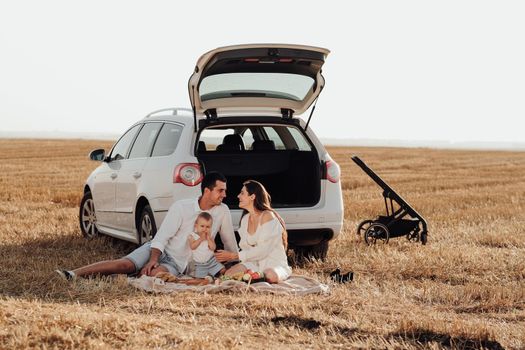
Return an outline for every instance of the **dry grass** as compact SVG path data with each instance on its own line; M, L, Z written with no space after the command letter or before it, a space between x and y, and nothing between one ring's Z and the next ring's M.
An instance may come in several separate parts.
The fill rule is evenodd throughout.
M119 257L133 249L132 245L103 238L87 241L80 236L77 214L83 182L96 163L86 160L88 151L111 143L74 140L0 140L0 255L3 259L0 274L0 348L87 348L251 348L447 348L525 348L525 153L372 148L333 148L329 150L342 169L345 206L345 228L341 237L332 243L327 262L314 262L296 271L330 283L326 273L337 266L355 271L357 280L347 285L331 285L333 291L327 296L289 297L247 294L200 295L189 293L174 295L150 295L129 287L124 278L104 278L65 283L52 275L56 267L74 267L98 260ZM357 153L420 212L429 222L429 245L422 246L397 237L384 246L366 247L354 233L357 223L383 212L381 190L349 158Z

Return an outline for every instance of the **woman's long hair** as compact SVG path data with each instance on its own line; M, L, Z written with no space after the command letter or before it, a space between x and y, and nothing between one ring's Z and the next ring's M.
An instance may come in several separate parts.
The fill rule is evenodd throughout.
M286 252L288 245L287 234L286 227L284 221L281 217L271 206L271 198L270 194L266 191L265 187L259 182L254 180L246 180L243 184L247 191L249 195L255 194L254 207L257 210L263 212L267 210L272 212L279 221L283 229L282 236L283 245ZM240 220L249 212L247 210L243 210L243 213Z

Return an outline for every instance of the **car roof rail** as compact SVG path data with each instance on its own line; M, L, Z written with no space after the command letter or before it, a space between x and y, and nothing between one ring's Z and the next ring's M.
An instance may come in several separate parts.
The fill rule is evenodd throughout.
M171 115L191 114L193 114L193 112L191 109L187 108L177 108L173 107L175 108L166 108L154 111L150 113L145 117L148 118L156 114L158 114L164 112L171 112Z

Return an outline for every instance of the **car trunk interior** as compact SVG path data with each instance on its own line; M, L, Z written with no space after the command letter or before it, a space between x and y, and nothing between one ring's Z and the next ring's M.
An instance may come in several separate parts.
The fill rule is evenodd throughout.
M320 198L321 184L321 165L316 151L286 150L244 150L240 151L220 150L209 151L202 147L196 154L205 172L218 171L224 174L227 179L227 196L224 202L232 209L238 208L238 201L237 197L242 187L242 183L249 179L260 181L271 195L272 201L272 206L276 208L310 206L317 204Z

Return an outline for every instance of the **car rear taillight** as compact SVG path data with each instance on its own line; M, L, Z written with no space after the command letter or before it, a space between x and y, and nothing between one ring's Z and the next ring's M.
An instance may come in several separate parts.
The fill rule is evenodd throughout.
M325 179L326 179L333 183L337 183L339 181L341 172L340 173L340 168L338 164L333 160L329 159L331 160L326 161L325 164Z
M200 165L196 163L181 163L175 168L173 176L173 183L181 183L187 186L195 186L201 183L203 176L202 171L201 173Z

